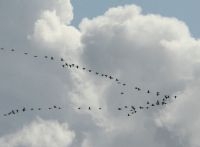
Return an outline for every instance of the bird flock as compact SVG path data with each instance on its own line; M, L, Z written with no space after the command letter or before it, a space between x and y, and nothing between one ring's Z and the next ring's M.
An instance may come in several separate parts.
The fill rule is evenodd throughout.
M115 110L121 111L124 110L128 110L127 115L130 116L137 113L138 111L143 110L147 110L151 108L151 107L160 106L164 106L168 103L171 98L175 99L177 98L176 94L175 96L166 95L162 95L162 97L161 98L161 94L159 91L155 92L150 91L149 89L145 90L143 90L139 87L137 86L133 86L133 90L138 91L136 92L142 91L147 94L154 94L157 98L158 99L154 102L146 101L147 102L143 105L139 106L129 105L131 106L126 105L121 107L119 107ZM65 61L65 59L61 57L58 59L53 56L49 56L45 55L46 56L31 55L31 54L27 52L23 52L24 55L27 56L31 56L34 58L44 58L45 60L49 60L47 59L54 61L59 60L62 64L61 63L62 68L72 69L81 70L89 73L93 73L94 75L99 76L103 78L105 78L111 81L114 81L117 85L125 87L127 86L127 83L123 82L117 78L108 74L98 72L88 68L84 67L82 67L79 65ZM31 108L29 109L24 107L21 109L12 110L9 112L2 115L5 116L16 115L16 114L21 112L25 112L29 110L31 111L35 111L37 110L39 111L43 109L41 108ZM15 49L6 49L2 47L0 50L3 51L17 52L16 51ZM46 110L61 109L63 108L54 105L53 107L50 107ZM90 106L89 105L87 109L90 111L92 110L92 107ZM126 92L122 91L121 90L120 95L124 95L125 93ZM80 110L84 108L79 107L76 109ZM102 110L101 106L98 110Z

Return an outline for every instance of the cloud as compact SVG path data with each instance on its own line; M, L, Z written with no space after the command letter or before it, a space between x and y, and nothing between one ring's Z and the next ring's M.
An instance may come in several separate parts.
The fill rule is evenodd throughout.
M73 131L69 130L67 123L61 124L57 121L48 121L38 118L38 119L24 127L20 130L14 133L0 138L0 145L6 147L20 147L24 146L35 147L69 147L75 137L75 133Z
M199 50L200 44L198 39L192 38L189 29L185 23L175 18L164 17L156 14L144 14L139 6L131 5L122 6L111 8L103 14L92 19L84 18L78 28L71 25L73 17L72 7L69 0L47 1L39 1L23 2L23 6L30 9L14 14L16 7L10 12L3 10L8 14L13 13L12 17L0 18L5 20L0 28L2 44L6 50L0 53L1 80L1 112L6 112L11 109L24 107L47 107L55 104L63 107L62 111L56 112L25 113L14 118L0 119L2 125L0 142L5 146L28 146L32 145L39 146L96 146L122 147L136 146L164 147L171 146L199 146L198 137L199 139L198 126L199 118L193 112L198 114L199 64ZM163 94L179 95L177 100L172 101L167 107L152 108L148 111L140 112L128 118L126 111L118 112L117 107L132 104L136 106L143 105L148 101L155 102L157 98L162 99L154 95L159 90ZM120 86L110 80L83 71L62 69L59 61L61 56L65 58L66 62L78 64L89 69L114 76L128 84L124 87ZM10 41L16 49L16 53L12 54L7 50L11 48ZM55 61L45 60L43 55L54 56ZM134 91L134 86L139 86L143 90L139 93ZM8 22L17 17L16 24ZM25 51L30 53L26 58L23 54ZM31 56L38 55L37 61ZM151 92L148 96L146 93L149 88ZM123 96L119 95L122 90L125 94ZM77 106L81 106L82 110L78 111ZM88 106L92 107L92 111L88 111ZM98 107L103 107L102 111L98 111ZM37 134L42 134L43 138L39 138ZM52 143L45 143L48 138ZM56 132L56 138L51 138ZM68 129L66 121L72 131ZM37 120L38 115L42 118ZM63 122L59 124L56 120ZM21 18L21 15L28 19ZM30 136L26 135L30 132Z

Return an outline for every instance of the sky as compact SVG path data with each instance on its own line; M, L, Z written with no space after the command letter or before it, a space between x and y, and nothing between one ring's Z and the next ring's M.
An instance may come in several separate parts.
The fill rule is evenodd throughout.
M0 127L0 146L7 147L114 147L130 147L134 146L149 147L200 147L200 126L199 96L200 70L199 66L200 60L200 45L198 25L198 1L148 1L143 0L129 1L112 0L108 1L71 0L0 0L0 57ZM147 110L142 110L128 117L124 105L144 106L148 100L154 104L158 99L162 99L165 94L169 94L171 98L177 95L176 99L170 99L167 105L152 107ZM95 74L107 74L118 78L125 86L117 84L116 81ZM62 67L61 57L69 64L74 63L80 67L75 68ZM18 114L6 116L12 109ZM135 90L135 86L140 87L141 91ZM123 111L116 110L119 106ZM160 96L155 95L159 90ZM85 67L87 71L80 68ZM147 90L151 91L147 95ZM29 110L34 107L34 111ZM55 104L56 109L52 108ZM88 69L92 70L91 74ZM23 108L27 109L23 112Z

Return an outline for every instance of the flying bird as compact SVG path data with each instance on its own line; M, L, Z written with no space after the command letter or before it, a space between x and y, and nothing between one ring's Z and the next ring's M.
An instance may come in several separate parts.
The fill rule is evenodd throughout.
M61 61L64 61L63 57L62 59L61 57Z
M37 58L35 57L39 57L35 55L34 57Z
M26 55L29 53L24 53Z
M52 58L51 56L51 60L54 60L53 56Z
M13 49L11 49L11 51L16 51Z

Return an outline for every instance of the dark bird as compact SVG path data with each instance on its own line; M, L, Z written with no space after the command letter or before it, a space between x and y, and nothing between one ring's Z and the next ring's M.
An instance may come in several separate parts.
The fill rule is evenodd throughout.
M105 77L108 77L108 75L105 75Z
M178 96L174 96L175 100L177 97Z
M54 60L53 56L52 58L51 56L51 60Z
M90 72L93 70L88 70Z
M12 113L13 112L9 112L8 115L11 115Z
M70 69L72 66L73 65L69 65Z
M150 93L149 89L147 92L148 93Z
M123 110L120 108L118 108L118 110Z
M73 68L75 65L75 64L71 64Z
M153 103L151 106L155 106Z
M116 77L116 81L120 81L117 79Z
M78 69L79 67L77 64L76 68Z
M84 70L87 68L82 68Z
M22 110L23 112L26 111L25 106Z
M104 74L101 74L101 76L104 76Z
M147 104L149 104L149 101L147 101Z
M160 94L160 92L156 92L156 95L159 96Z
M65 63L66 66L68 66L68 63Z
M128 108L128 106L124 106L124 108Z
M13 49L11 49L11 51L16 51Z
M50 110L53 109L49 107L48 109Z
M99 110L103 109L101 108L100 106Z
M61 57L61 61L64 61L63 57L62 59Z
M157 99L156 105L159 105L160 104L158 100Z
M15 114L15 111L14 110L10 111L14 114Z
M53 108L57 108L54 104Z
M130 116L129 112L128 115L129 116Z
M45 58L48 58L48 56L45 56Z
M89 110L91 110L91 107L88 107Z
M121 85L126 86L126 84L124 83Z
M123 92L119 93L122 95L125 93Z
M100 73L96 72L96 76L97 75Z
M78 109L81 109L79 106Z
M39 56L34 56L35 58Z
M162 105L164 105L168 103L162 102Z
M41 110L41 108L38 108L38 110Z
M138 108L143 109L143 107L141 106Z
M108 77L111 79L113 79L113 77L111 76Z
M16 112L18 113L19 111L17 108Z
M26 55L29 53L24 53Z
M148 105L146 108L147 109L149 109Z
M135 107L133 106L130 107L134 110L135 110Z
M65 66L66 65L62 65L63 69Z
M58 109L63 109L60 107L58 107Z

